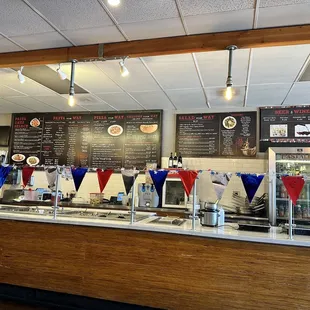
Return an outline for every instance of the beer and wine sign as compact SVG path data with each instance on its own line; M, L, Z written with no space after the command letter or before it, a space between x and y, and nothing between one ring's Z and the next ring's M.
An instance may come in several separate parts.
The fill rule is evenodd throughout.
M33 166L37 164L50 165L86 166L112 169L117 170L123 167L142 169L149 163L160 165L161 160L162 120L162 111L133 111L129 112L83 113L13 114L10 153L12 163L26 163ZM175 154L171 153L168 162L170 168L182 168L182 157L255 157L257 152L257 112L235 112L225 113L176 114L176 135ZM310 143L310 107L281 107L277 108L260 108L260 151L264 152L269 146L305 146Z
M297 106L293 107L265 108L260 108L260 151L262 152L266 151L270 147L291 147L292 145L295 147L305 147L310 144L310 107L304 106Z

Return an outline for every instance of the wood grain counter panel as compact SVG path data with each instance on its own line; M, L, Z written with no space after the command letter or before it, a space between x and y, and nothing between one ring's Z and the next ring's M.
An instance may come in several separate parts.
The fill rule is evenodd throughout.
M116 229L1 220L0 249L0 281L5 283L94 297L167 309L281 309L285 307L291 309L309 309L310 299L310 275L307 271L310 259L310 248L235 241L169 234Z

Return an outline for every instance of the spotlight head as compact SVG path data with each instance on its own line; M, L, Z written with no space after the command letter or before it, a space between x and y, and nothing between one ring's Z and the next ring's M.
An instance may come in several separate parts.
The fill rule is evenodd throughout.
M124 60L123 60L119 62L121 75L123 77L125 77L129 75L129 72L124 63Z
M65 80L67 77L67 76L60 68L60 66L57 70L58 75L61 80Z
M22 85L25 81L25 78L23 74L22 73L22 68L24 67L21 67L21 69L17 71L18 77L19 80Z
M112 6L118 6L120 4L120 0L108 0L108 3Z

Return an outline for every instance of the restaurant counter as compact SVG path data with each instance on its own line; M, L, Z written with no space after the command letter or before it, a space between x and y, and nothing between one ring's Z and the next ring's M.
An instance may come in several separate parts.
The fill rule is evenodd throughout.
M192 231L191 220L185 219L181 226L153 223L159 217L153 212L137 212L136 216L142 219L132 225L127 221L84 218L58 215L55 221L51 215L13 213L0 211L1 226L0 243L0 282L4 283L141 305L166 309L264 309L281 309L285 307L292 309L306 309L310 302L310 295L307 288L310 284L310 274L306 272L310 256L310 237L296 235L292 241L276 227L271 228L270 233L239 231L236 224L228 224L223 227L215 228L202 227L197 219L196 229ZM118 210L117 214L128 214L128 210ZM98 213L107 211L98 208Z

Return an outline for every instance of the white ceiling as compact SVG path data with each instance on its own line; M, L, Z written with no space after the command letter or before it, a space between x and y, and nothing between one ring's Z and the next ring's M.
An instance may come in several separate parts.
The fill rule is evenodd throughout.
M127 78L120 77L118 61L77 63L75 83L87 90L89 94L76 95L77 105L72 109L67 104L67 95L62 96L27 78L25 84L20 84L16 76L16 72L10 69L0 69L0 113L18 112L89 111L129 110L138 109L200 110L209 107L216 109L239 109L245 107L255 108L261 106L310 104L310 83L297 81L306 64L310 51L310 45L238 50L234 52L233 70L234 98L228 102L224 99L223 94L227 75L228 55L227 51L141 58L135 59L127 59L126 66L131 73ZM310 23L310 0L122 0L119 7L111 7L106 0L0 0L0 53L5 52L111 42L202 33ZM69 77L70 73L70 64L63 64L62 69ZM50 65L56 71L57 65Z

